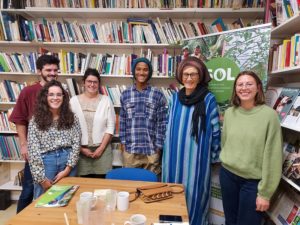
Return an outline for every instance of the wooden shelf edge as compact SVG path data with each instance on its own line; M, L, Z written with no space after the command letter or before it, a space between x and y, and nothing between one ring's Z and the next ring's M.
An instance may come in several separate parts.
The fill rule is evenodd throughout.
M300 66L296 66L294 67L290 67L274 71L271 71L269 74L272 76L281 74L296 73L300 73Z
M17 134L17 132L16 131L12 131L0 130L0 135L3 134Z
M25 163L25 161L23 160L10 160L0 159L0 162L5 163Z
M271 35L274 38L279 37L283 37L288 34L289 35L290 35L297 32L297 28L300 22L300 13L297 13L297 14L285 21L281 24L273 29L272 28ZM299 29L298 30L299 32Z
M14 182L12 181L8 181L8 182L1 185L0 186L0 190L8 190L17 191L21 191L22 189L22 187L20 186L14 185Z
M285 128L299 132L300 132L300 127L296 127L296 126L289 125L282 123L281 122L281 127Z
M292 186L293 188L299 192L300 192L300 187L291 180L283 175L282 174L282 179Z

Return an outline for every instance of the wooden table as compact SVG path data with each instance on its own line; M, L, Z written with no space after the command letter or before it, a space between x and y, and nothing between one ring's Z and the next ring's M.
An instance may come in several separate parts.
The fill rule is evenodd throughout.
M9 220L6 224L11 225L65 225L64 213L67 213L70 225L77 225L76 203L79 199L80 192L93 191L96 189L114 189L118 191L134 191L139 186L151 184L155 184L152 182L128 181L120 180L101 179L89 178L68 177L61 180L58 184L64 185L70 185L79 184L80 186L69 203L67 207L51 208L34 208L35 202L34 202L18 214ZM128 210L124 212L114 211L112 215L114 225L123 225L124 222L129 219L132 214L144 214L147 218L147 225L149 225L154 222L158 222L159 214L174 215L178 215L182 216L184 222L188 222L188 215L184 193L179 194L174 194L174 197L170 199L158 202L145 204L142 200L138 199L133 202L131 202Z

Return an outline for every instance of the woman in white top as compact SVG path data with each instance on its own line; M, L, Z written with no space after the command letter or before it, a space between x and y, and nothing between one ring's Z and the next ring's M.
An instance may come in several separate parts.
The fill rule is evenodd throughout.
M70 101L71 107L73 111L79 119L82 133L80 156L78 166L78 175L85 177L97 177L104 178L106 173L112 168L112 152L110 144L115 128L115 113L113 105L108 96L102 95L99 93L100 81L100 73L95 69L86 69L83 79L84 86L84 90L83 94L72 97Z

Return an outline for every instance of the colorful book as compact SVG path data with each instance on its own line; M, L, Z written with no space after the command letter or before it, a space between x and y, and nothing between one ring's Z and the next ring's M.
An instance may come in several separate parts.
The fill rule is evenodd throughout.
M280 121L284 121L283 120L287 115L293 105L294 102L299 94L300 90L299 89L291 88L283 88L281 93L279 97L276 101L275 105L272 107L275 109L279 116Z
M281 87L275 87L269 86L265 94L265 101L267 105L273 108L276 102L276 101L279 97L283 88Z
M300 131L300 95L298 95L293 104L282 123L282 125L293 129L296 130Z
M79 185L54 185L49 189L38 199L36 205L35 203L35 207L59 207L66 206L69 202L73 195L79 187Z

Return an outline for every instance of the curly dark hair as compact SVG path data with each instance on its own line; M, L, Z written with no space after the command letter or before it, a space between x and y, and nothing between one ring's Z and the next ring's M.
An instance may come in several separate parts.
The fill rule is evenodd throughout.
M63 88L61 83L59 81L53 80L51 81L46 83L39 93L37 100L37 103L35 109L34 115L34 119L37 124L37 126L39 129L44 131L48 129L52 125L53 121L53 117L48 104L47 98L49 88L55 86L59 87L62 91L63 97L63 101L61 106L60 107L59 117L58 122L58 128L59 130L64 129L70 129L72 126L74 122L74 114L71 110L69 104L69 96L65 89Z
M43 55L41 56L37 59L36 64L37 69L42 70L45 65L48 64L53 64L57 65L58 68L59 66L60 60L54 56L52 55Z

